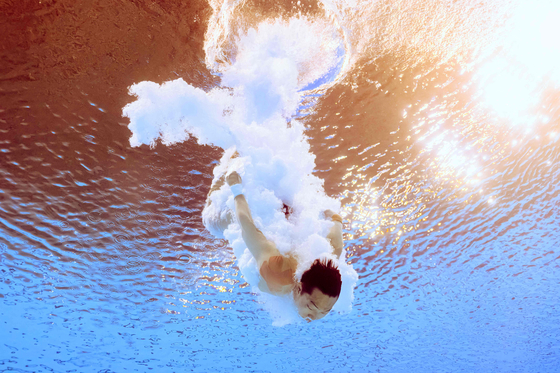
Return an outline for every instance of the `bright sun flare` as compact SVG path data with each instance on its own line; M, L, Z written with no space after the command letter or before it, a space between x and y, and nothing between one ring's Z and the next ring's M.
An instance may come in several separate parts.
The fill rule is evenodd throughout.
M560 23L556 21L560 18L560 3L554 0L540 2L533 2L523 1L519 3L500 39L498 47L506 46L503 50L509 51L497 53L479 68L477 75L479 83L479 91L484 102L500 117L507 119L511 124L531 126L538 121L535 112L542 95L542 88L549 85L560 87Z

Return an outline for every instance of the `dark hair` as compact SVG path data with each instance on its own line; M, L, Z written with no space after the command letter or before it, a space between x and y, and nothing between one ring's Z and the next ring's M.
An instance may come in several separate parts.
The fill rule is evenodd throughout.
M316 259L310 268L303 273L301 280L302 288L302 292L311 294L314 288L317 288L326 295L334 297L338 297L340 293L342 282L340 272L332 260L322 260Z

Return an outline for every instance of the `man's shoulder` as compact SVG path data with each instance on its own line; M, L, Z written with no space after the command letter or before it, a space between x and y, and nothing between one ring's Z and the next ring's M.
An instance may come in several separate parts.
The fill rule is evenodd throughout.
M286 293L290 291L294 283L294 277L297 264L292 258L278 254L270 256L260 265L259 272L262 278L266 283L269 290L273 293Z
M289 269L295 271L297 267L297 260L292 257L288 255L282 255L276 248L273 253L265 258L262 262L260 266L262 267L266 263L269 268L273 270L282 272Z

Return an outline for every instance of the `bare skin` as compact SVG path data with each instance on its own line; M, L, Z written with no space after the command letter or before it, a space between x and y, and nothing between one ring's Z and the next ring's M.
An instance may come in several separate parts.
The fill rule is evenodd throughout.
M254 224L248 204L245 195L241 194L235 197L235 211L242 229L242 236L249 250L257 262L259 268L272 257L281 255L273 242L269 241L259 229ZM326 295L316 287L310 294L301 292L301 283L297 283L290 285L288 290L293 292L294 301L298 309L300 316L308 321L317 320L323 318L332 309L338 298ZM333 253L338 257L341 255L343 246L342 235L342 223L334 220L334 224L326 238L330 240L333 249ZM242 180L239 174L235 171L226 176L226 180L229 185L241 184ZM334 214L330 209L324 212L325 218L331 218Z
M248 204L244 195L240 193L235 199L235 206L236 214L242 229L242 236L248 248L260 267L263 263L271 257L280 254L273 242L267 240L263 233L255 226ZM241 184L241 178L239 174L234 171L226 177L227 184L231 186L237 184Z
M314 288L311 294L301 292L301 284L297 283L293 293L294 295L294 300L298 309L298 312L301 317L309 321L321 319L328 314L338 299L339 298L326 295L317 288Z

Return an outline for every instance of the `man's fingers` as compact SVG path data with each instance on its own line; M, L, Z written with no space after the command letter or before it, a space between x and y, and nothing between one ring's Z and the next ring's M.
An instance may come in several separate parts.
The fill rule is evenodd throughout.
M328 209L323 212L323 213L326 218L330 218L333 214L334 216L334 212L332 210Z
M232 185L239 184L242 182L241 178L237 172L235 171L234 171L228 175L227 178L228 185Z

